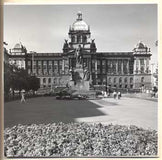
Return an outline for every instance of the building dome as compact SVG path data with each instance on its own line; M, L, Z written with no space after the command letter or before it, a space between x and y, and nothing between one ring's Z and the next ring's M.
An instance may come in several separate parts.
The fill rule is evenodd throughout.
M140 41L136 46L136 48L137 48L141 49L146 48L146 45Z
M78 16L77 20L73 23L71 29L74 30L78 31L81 30L88 30L88 26L82 19L82 13L80 12L78 12L77 16L78 14Z
M22 44L20 43L22 42L18 43L14 46L14 49L22 49Z

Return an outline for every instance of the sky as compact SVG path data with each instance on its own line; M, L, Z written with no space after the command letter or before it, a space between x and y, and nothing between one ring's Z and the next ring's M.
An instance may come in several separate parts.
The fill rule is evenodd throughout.
M99 52L117 52L132 51L136 44L141 41L148 46L151 50L152 56L151 63L157 63L158 55L157 48L155 45L155 41L158 40L157 17L157 4L107 4L103 5L88 4L84 5L4 5L4 39L8 44L7 49L13 48L16 43L21 42L27 48L28 52L32 51L44 53L51 52L62 52L63 42L64 44L64 39L68 39L69 26L73 24L77 17L77 12L81 11L83 15L83 20L90 26L91 36L92 39L95 39L97 50Z

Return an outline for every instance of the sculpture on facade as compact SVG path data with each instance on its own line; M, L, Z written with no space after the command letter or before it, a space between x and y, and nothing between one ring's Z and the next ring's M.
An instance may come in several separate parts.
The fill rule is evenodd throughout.
M76 53L75 51L76 55L76 64L82 64L82 57L81 52L81 48L80 45L77 49L76 47Z
M90 78L90 74L87 68L84 70L84 73L83 80L88 81Z
M63 48L64 52L68 52L69 46L68 44L68 40L66 38L63 46Z

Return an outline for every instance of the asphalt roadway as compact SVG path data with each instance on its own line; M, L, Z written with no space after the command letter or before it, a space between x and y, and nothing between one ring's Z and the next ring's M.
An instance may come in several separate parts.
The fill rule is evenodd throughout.
M26 103L20 103L20 101L16 101L8 102L4 104L4 128L13 126L19 124L41 124L64 122L64 123L77 122L100 123L109 123L125 125L134 125L145 128L153 129L157 130L157 119L158 111L157 102L150 101L141 99L123 97L122 99L118 100L111 98L107 98L100 100L57 100L53 97L39 97L35 98L27 99Z

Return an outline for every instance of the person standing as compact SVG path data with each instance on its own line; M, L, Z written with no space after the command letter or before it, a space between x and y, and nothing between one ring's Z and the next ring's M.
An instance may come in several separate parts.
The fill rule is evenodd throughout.
M122 98L121 97L121 92L119 90L117 94L118 99Z
M25 103L26 102L25 99L25 93L23 91L21 94L21 103L24 102Z

